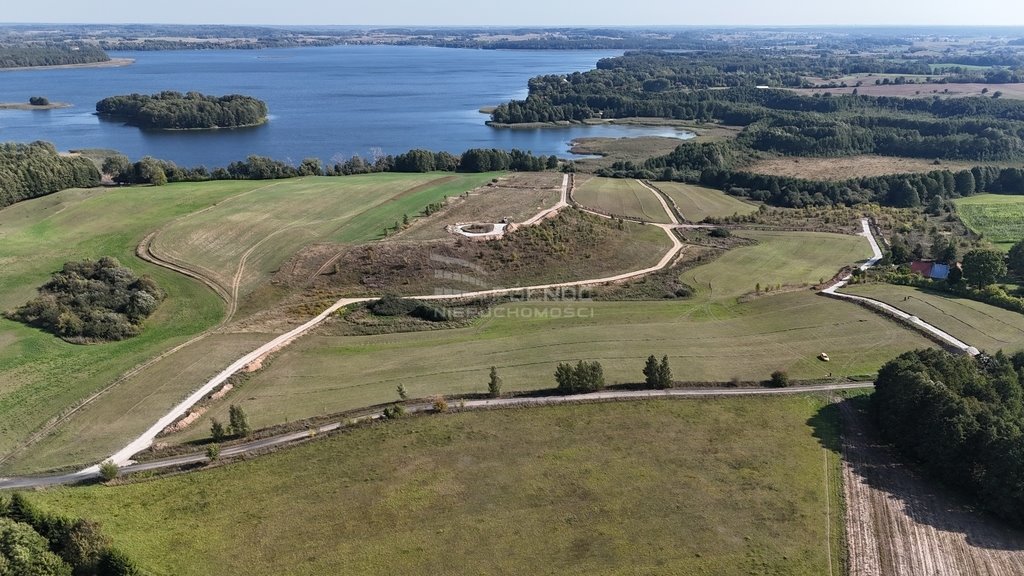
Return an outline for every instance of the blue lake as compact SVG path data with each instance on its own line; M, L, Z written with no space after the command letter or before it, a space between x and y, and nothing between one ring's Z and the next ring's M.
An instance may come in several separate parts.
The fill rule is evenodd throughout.
M498 129L485 126L486 117L478 109L525 96L528 78L544 74L561 74L592 69L599 59L620 54L607 51L498 51L392 46L340 46L321 48L111 53L112 58L135 58L135 63L125 67L30 70L0 72L0 102L25 102L34 94L74 105L70 108L45 111L0 110L0 141L50 140L60 149L113 148L135 159L148 155L187 165L221 166L254 153L296 163L309 156L331 161L358 154L367 157L377 150L393 154L416 148L457 152L476 147L530 150L537 154L568 156L568 143L578 137L618 137L648 135L683 137L688 134L671 128L616 126L579 126L523 130ZM199 132L152 132L100 119L93 114L96 101L108 96L135 92L152 93L163 90L196 91L212 94L242 93L266 100L270 110L270 123L256 128Z

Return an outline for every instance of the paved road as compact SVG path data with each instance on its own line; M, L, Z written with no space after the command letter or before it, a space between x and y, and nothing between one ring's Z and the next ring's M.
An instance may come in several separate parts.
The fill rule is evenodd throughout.
M823 290L823 294L847 300L866 304L879 310L885 314L898 318L912 325L923 332L966 354L976 355L980 352L974 347L960 340L948 333L920 319L893 306L874 299L837 292L848 284L853 275L847 275L834 284ZM862 234L869 239L874 256L859 268L865 271L882 259L883 255L871 231L869 222L865 217L862 221L863 230Z
M711 388L648 390L604 391L580 395L531 397L468 400L459 403L459 410L482 410L526 406L536 406L588 402L599 402L667 398L699 398L741 396L786 395L860 389L873 386L871 382L862 382L780 388ZM316 428L277 435L223 448L220 454L220 458L229 458L294 443L336 430L344 426L341 422L333 422ZM0 478L0 489L26 489L84 482L99 477L98 469L94 467L82 471L60 475L34 477ZM194 453L122 466L121 473L129 473L163 469L208 462L205 453ZM431 403L416 403L405 406L408 413L428 412L433 409ZM382 418L382 412L376 411L351 420L357 422Z

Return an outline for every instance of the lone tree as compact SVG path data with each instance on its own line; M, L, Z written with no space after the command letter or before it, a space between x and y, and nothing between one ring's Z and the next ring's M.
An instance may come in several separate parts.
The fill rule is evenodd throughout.
M673 382L671 370L667 355L664 355L659 365L658 371L660 388L664 389L672 387L672 382Z
M404 401L408 399L408 394L404 384L399 384L396 389L396 391L400 399L400 400Z
M497 398L501 395L502 380L497 372L496 367L492 366L490 370L488 387L489 395L493 398Z
M30 105L37 106L47 106L51 103L49 101L46 97L36 96L31 96L29 100Z
M1008 272L1003 254L994 250L976 249L965 254L963 258L963 278L969 283L979 288L983 288L994 283Z
M231 433L237 436L242 437L248 436L250 432L250 428L248 423L246 414L240 406L234 405L229 406L229 429Z
M647 358L643 372L645 379L645 383L648 388L659 388L659 366L656 357L652 354Z
M218 443L223 441L227 435L223 425L220 421L216 419L212 419L211 426L211 437L213 441Z

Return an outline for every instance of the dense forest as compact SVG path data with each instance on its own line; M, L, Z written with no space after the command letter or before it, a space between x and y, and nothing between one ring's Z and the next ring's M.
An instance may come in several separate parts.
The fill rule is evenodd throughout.
M241 95L209 96L194 92L183 93L171 91L165 91L152 95L132 94L105 98L96 104L96 111L100 116L123 120L130 125L151 129L207 129L240 127L257 125L266 121L268 111L265 103L255 98Z
M6 315L11 319L38 327L55 334L68 341L77 343L120 340L134 336L140 332L142 323L159 305L166 294L148 277L138 278L131 269L121 266L116 258L106 257L97 261L89 260L65 263L62 269L54 274L49 282L39 288L39 296Z
M19 201L44 195L68 188L81 187L85 188L98 186L100 182L100 174L92 162L85 158L60 156L51 144L43 142L35 142L30 144L0 143L0 209Z
M91 44L79 43L33 43L31 44L0 44L0 69L7 68L64 65L104 62L111 60L102 48Z
M954 356L939 350L930 349L904 353L881 368L871 403L880 430L885 438L948 484L970 492L990 511L1018 525L1024 525L1024 410L1021 379L1024 368L1024 354L1019 353L1010 358L1001 353L975 358L964 355Z
M0 575L21 576L140 576L144 574L131 559L112 545L111 539L104 534L100 525L92 521L67 517L38 510L22 494L14 493L8 498L0 497Z
M736 142L684 143L670 154L649 159L643 163L617 162L610 167L598 170L599 175L608 176L685 181L720 189L732 195L749 198L778 206L801 207L812 205L842 204L847 205L870 202L899 207L917 207L931 202L985 192L1008 194L1024 194L1024 169L978 166L968 170L947 170L937 163L935 171L921 174L897 174L858 178L842 181L822 181L748 172L743 170L746 150Z
M890 63L862 57L801 58L763 56L742 52L676 54L672 53L631 52L621 57L601 60L595 71L531 78L527 99L501 104L492 113L492 121L498 125L639 117L671 118L699 123L714 122L745 127L737 142L751 150L788 155L839 156L868 153L935 159L961 159L981 162L1024 160L1024 102L990 97L953 98L907 98L851 94L812 96L800 95L780 87L801 85L808 74L826 76L877 70L892 72L915 71L921 63Z

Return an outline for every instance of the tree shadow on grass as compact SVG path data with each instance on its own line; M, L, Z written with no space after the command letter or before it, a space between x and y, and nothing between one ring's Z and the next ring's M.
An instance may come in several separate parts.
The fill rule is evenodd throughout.
M909 463L896 449L881 439L869 414L870 397L865 395L847 399L824 406L807 421L819 443L825 448L840 455L853 474L869 487L880 492L914 523L929 526L939 531L964 535L969 546L983 549L1021 552L1021 557L1015 561L1024 567L1024 531L1013 527L983 511L969 496L949 489L929 477L926 472ZM865 518L861 520L878 522L886 520L883 511L878 518ZM901 550L890 550L891 554L898 555L913 552ZM848 509L857 509L851 503L847 503Z

